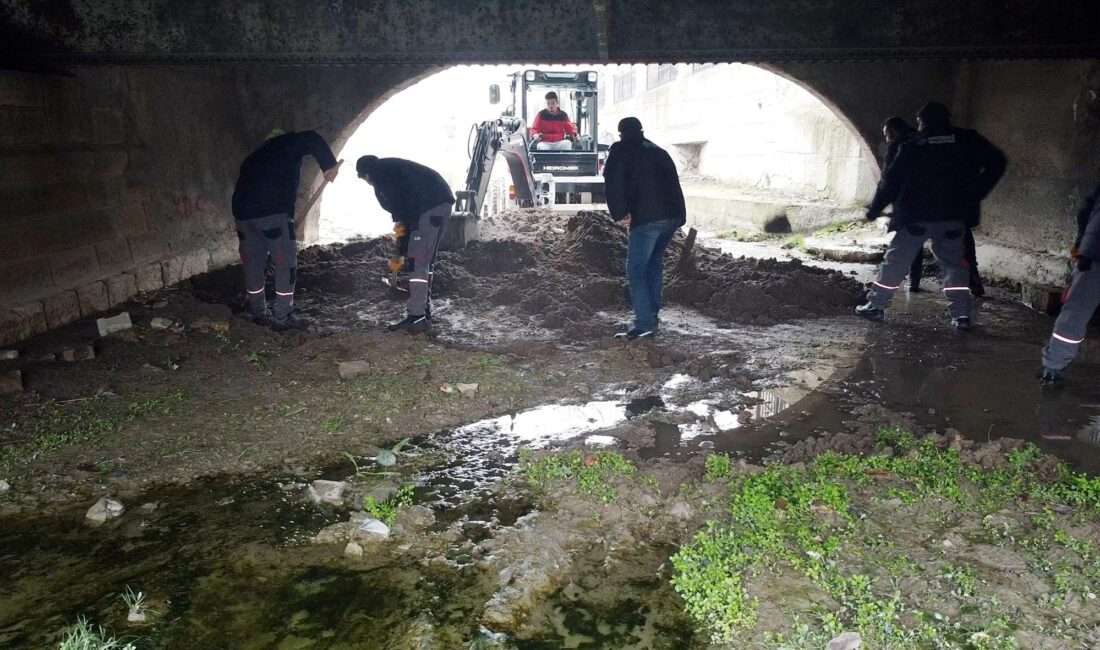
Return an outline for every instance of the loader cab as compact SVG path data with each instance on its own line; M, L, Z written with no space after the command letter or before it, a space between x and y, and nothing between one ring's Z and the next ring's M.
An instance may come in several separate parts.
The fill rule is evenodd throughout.
M514 115L521 118L529 131L538 112L546 108L545 95L552 90L557 94L561 110L565 112L576 127L577 136L569 150L561 151L539 150L530 140L529 132L524 134L529 143L533 174L549 173L555 176L597 176L600 172L602 154L606 155L606 147L601 148L598 141L598 128L597 73L593 71L568 72L554 71L527 70L513 74L512 82Z

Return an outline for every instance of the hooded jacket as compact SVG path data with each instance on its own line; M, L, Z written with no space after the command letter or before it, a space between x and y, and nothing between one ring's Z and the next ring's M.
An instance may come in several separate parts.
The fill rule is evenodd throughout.
M684 198L675 165L666 151L643 137L620 140L611 146L604 168L605 190L608 207L613 219L620 221L630 214L632 227L670 218L682 226L686 221L686 211Z
M298 191L302 158L310 154L315 158L322 170L327 171L337 164L335 157L324 139L314 131L302 131L283 134L269 139L243 161L232 199L232 210L236 220L251 220L277 214L293 215Z
M980 203L994 187L1005 171L1006 161L1003 152L975 131L945 126L918 131L918 137L901 145L896 158L885 170L867 214L868 219L876 218L887 205L894 204L894 220L898 226L922 222L962 221L969 227L976 227L980 221Z

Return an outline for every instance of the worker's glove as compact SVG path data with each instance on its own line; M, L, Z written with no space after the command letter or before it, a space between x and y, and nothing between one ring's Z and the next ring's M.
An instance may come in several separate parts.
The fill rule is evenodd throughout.
M396 222L393 227L393 231L396 238L400 238L405 236L407 231L406 225L402 222Z
M397 257L389 259L388 267L391 273L392 274L396 274L404 267L405 261L404 255Z
M1069 254L1072 259L1078 259L1079 251L1078 246L1074 245L1070 247Z

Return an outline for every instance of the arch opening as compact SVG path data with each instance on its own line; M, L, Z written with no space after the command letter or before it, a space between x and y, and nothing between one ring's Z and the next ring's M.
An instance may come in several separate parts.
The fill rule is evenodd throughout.
M354 178L354 161L362 155L395 156L415 160L439 171L455 190L463 188L470 163L468 142L471 126L498 117L510 100L505 96L495 105L490 102L489 86L496 83L507 96L510 73L525 69L596 70L599 77L599 142L609 144L615 140L617 120L630 114L641 118L648 138L667 149L677 161L694 224L712 230L764 230L779 215L785 215L792 229L808 231L852 218L873 192L878 170L871 148L844 114L812 89L778 70L751 65L722 63L576 66L531 65L459 66L427 73L360 114L356 125L350 125L339 156L346 160L345 179L325 191L319 215L319 241L325 243L383 234L392 228L389 215L380 208L368 186ZM497 164L494 172L499 178L505 165Z

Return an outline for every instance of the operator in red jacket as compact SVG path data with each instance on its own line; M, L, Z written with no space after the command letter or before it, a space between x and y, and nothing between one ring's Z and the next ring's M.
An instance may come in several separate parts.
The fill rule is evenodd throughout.
M532 140L537 150L572 151L572 141L576 136L576 129L564 111L560 110L558 97L556 93L552 91L544 95L548 106L537 114L529 131Z

